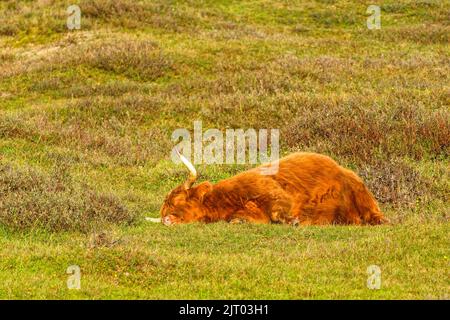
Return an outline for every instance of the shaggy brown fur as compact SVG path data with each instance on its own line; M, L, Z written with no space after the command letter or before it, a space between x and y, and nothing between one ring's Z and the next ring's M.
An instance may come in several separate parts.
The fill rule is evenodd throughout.
M261 170L264 166L252 169L225 180L221 181L214 185L209 182L204 182L190 188L183 185L172 190L166 198L161 209L162 222L167 225L197 221L212 222L223 220L233 223L242 222L269 223L284 223L306 225L345 224L367 224L371 225L380 224L386 221L375 200L360 178L353 172L340 166L330 158L323 155L311 153L295 153L279 160L279 168L277 173L273 175L261 175Z

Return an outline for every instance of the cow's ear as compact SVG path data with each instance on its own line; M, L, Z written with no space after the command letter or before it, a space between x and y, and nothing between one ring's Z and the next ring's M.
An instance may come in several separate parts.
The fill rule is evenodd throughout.
M194 187L189 190L190 191L190 195L191 197L199 199L201 201L202 201L205 194L209 192L213 189L213 185L209 182L203 182Z

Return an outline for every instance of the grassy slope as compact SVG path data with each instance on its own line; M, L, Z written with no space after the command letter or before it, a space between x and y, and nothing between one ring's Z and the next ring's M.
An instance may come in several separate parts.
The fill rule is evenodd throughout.
M449 8L437 1L384 1L382 5L382 29L373 33L365 28L365 10L370 3L346 1L300 1L290 3L271 1L173 1L170 6L164 1L81 1L82 29L73 33L65 30L65 1L8 1L0 3L0 18L7 20L0 28L0 161L50 172L55 165L67 167L74 180L88 184L94 190L113 193L140 217L133 226L114 226L88 234L37 230L17 232L5 228L0 230L0 298L441 298L449 298L449 127ZM180 226L173 229L144 223L142 216L155 216L165 194L185 178L185 170L168 162L171 131L179 127L192 128L195 119L202 119L205 127L281 128L283 153L305 149L327 153L363 175L394 225L372 228L342 227L231 226L226 224ZM72 264L80 265L82 272L82 290L67 291L65 269ZM203 178L217 181L243 169L239 167L200 167ZM373 263L382 268L382 290L366 289L366 268Z

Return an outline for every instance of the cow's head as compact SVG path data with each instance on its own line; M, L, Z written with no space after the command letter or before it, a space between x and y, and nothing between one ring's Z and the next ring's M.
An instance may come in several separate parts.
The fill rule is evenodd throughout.
M172 190L166 197L160 211L161 218L161 222L166 225L185 223L196 221L204 221L206 212L203 203L203 198L205 194L212 190L212 184L208 182L204 182L195 186L193 186L197 178L197 172L191 162L177 151L177 153L181 160L186 166L189 169L190 175L186 182Z

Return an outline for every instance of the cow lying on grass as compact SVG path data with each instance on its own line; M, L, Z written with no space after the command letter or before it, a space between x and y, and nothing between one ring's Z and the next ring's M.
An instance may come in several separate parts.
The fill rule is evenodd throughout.
M340 166L328 156L311 153L295 153L279 160L277 173L270 175L264 175L260 173L270 165L265 165L249 170L214 184L205 181L193 187L198 175L194 167L183 155L179 154L182 161L189 169L191 175L187 181L170 192L163 203L160 213L162 224L169 225L198 221L203 222L227 221L233 223L247 222L260 223L281 223L307 225L342 224L372 225L381 224L387 221L380 210L374 198L362 181L355 173Z

